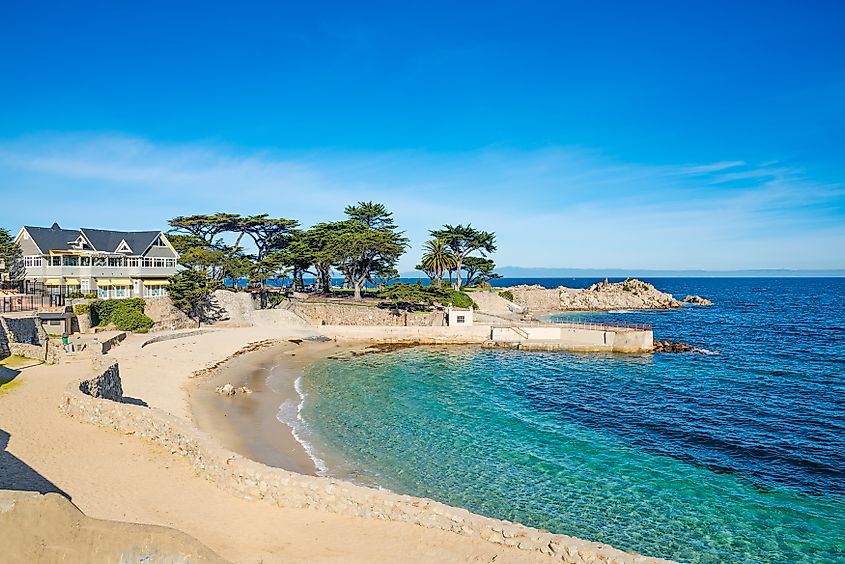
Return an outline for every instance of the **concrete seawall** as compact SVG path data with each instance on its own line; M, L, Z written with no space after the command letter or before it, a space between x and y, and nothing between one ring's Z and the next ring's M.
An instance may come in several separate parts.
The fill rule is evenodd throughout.
M530 350L637 353L650 352L653 348L653 335L651 330L643 330L605 326L549 325L488 325L477 324L469 326L450 327L402 326L366 326L326 325L318 328L323 335L339 340L381 343L450 344L480 344L484 346Z
M607 545L547 532L506 521L489 518L427 499L375 490L335 479L307 476L260 464L219 447L213 439L184 421L155 408L148 408L89 397L80 391L78 381L66 388L59 407L68 416L87 423L115 429L153 442L188 460L196 474L238 497L258 500L282 507L306 508L341 514L410 523L429 528L443 530L497 544L517 547L522 550L540 552L571 564L623 564L666 563L670 561L623 552Z
M484 346L533 350L636 353L653 351L653 334L651 330L609 327L611 326L548 325L530 326L510 325L512 326L493 326L491 330L491 340Z

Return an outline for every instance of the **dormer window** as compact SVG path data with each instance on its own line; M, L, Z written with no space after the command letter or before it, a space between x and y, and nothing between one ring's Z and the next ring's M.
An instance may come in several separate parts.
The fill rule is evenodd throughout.
M72 249L77 250L83 250L86 244L86 243L85 239L81 236L75 240L68 243L71 247Z
M117 248L115 252L118 253L132 253L132 250L126 242L125 240L122 240L120 244Z

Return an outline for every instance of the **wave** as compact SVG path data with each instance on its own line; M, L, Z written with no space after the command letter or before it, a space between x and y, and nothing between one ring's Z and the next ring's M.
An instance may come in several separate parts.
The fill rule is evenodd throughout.
M608 313L615 314L626 314L637 313L636 311L632 310L624 309L620 309L622 310L608 310Z
M303 438L303 435L307 435L309 431L308 427L301 415L303 409L306 396L302 390L301 385L302 376L299 376L294 382L294 387L299 397L299 402L295 406L293 400L286 400L279 407L276 418L280 422L289 427L294 438L303 448L316 467L318 476L328 476L328 470L325 462L315 453L313 445Z

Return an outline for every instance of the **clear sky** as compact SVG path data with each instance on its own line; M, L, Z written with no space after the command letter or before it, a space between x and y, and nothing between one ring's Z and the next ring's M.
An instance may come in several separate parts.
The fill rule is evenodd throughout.
M138 229L163 228L174 215L222 211L293 217L306 224L340 218L344 205L363 199L386 203L415 245L400 266L412 269L428 230L444 223L470 223L498 233L500 265L645 268L845 268L845 2L415 2L9 2L0 3L0 225L15 230L22 224Z

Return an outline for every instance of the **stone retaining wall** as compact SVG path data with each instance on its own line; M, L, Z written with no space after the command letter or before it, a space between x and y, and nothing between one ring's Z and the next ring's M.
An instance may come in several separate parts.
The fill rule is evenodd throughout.
M543 531L504 521L479 516L464 510L426 499L384 492L333 479L302 475L258 463L221 448L210 436L192 427L189 423L155 408L148 408L92 398L81 393L77 382L66 389L59 408L70 417L92 424L116 429L121 432L138 436L170 450L172 454L185 457L197 474L238 497L260 500L282 507L305 508L341 514L410 523L429 528L443 530L529 551L538 551L570 564L622 564L665 563L669 561L623 552L607 545Z
M0 359L6 358L12 354L9 347L8 338L6 334L5 329L2 323L0 323Z
M16 355L52 363L56 363L61 359L62 351L61 345L56 345L52 343L36 317L29 317L16 318L10 317L0 317L0 341L5 340L5 347L0 344L0 358L2 358L2 350L8 350L9 354Z
M476 325L435 327L427 326L347 326L341 325L319 327L320 334L339 340L356 341L364 341L372 343L444 344L481 344L490 339L492 326L476 324Z
M210 331L209 329L199 329L191 331L162 335L150 339L141 344L141 349L151 344L183 338L191 337L206 333Z
M442 312L432 312L427 314L411 313L376 307L374 305L343 303L298 301L291 307L296 313L308 319L315 325L375 326L444 326L444 317Z

